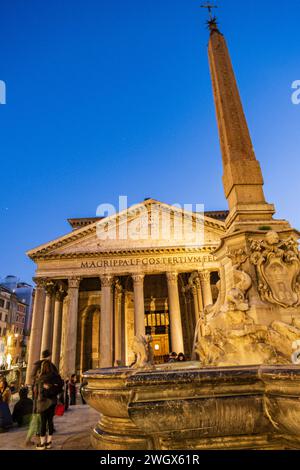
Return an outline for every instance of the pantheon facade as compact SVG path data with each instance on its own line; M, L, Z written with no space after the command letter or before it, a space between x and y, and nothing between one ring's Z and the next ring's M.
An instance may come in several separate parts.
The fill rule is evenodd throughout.
M196 323L205 307L214 303L219 295L217 286L221 269L213 253L225 231L226 211L200 214L196 212L190 214L191 227L200 227L203 232L202 243L191 243L186 233L174 238L174 227L168 236L161 236L161 218L167 214L169 222L184 216L183 210L149 199L126 210L107 217L100 218L69 219L72 230L68 234L28 252L28 256L36 263L35 283L36 289L28 358L27 383L30 383L33 363L39 359L42 351L48 349L52 351L52 360L59 368L62 375L67 377L74 373L79 375L86 370L105 367L130 365L135 359L130 345L135 336L150 334L153 338L153 345L156 363L162 362L170 352L183 353L189 358L191 354ZM143 236L124 236L135 223L135 231L143 231ZM158 215L153 221L153 207ZM143 224L139 221L141 213L143 214ZM155 227L156 236L152 235Z

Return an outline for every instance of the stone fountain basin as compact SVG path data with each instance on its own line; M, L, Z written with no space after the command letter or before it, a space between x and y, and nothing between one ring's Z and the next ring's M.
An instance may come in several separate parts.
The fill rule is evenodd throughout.
M136 370L124 368L93 370L83 374L87 384L84 389L84 396L89 405L100 413L100 419L92 433L92 444L94 448L104 450L136 450L217 449L237 449L300 448L300 366L275 366L270 367L256 366L213 368L199 368L199 362L178 364L167 364L148 370Z

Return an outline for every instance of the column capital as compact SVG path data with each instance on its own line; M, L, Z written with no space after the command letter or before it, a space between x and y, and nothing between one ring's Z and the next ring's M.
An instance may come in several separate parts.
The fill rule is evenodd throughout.
M101 284L101 288L104 287L112 287L114 279L114 276L110 275L102 275L100 276Z
M167 272L166 275L168 282L173 282L173 283L178 281L178 273L176 272Z
M46 280L45 284L44 285L47 297L48 296L52 296L55 292L55 282L51 280Z
M44 278L33 277L32 280L33 278L34 283L35 283L37 288L44 288L46 283L46 279Z
M198 289L202 287L201 286L200 278L198 277L194 279L194 283L197 289L198 287Z
M79 277L70 277L68 280L68 288L71 289L79 289L81 278Z
M133 277L132 278L135 284L143 283L145 276L144 274L135 274L131 276Z
M62 302L66 296L67 294L66 290L62 287L64 286L59 286L56 291L55 294L55 296L56 300Z
M206 282L210 281L210 271L199 271L199 276L201 281L205 281Z

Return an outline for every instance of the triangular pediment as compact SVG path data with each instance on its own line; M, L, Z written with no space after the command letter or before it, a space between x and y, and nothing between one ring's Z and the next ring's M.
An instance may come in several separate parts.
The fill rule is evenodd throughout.
M113 252L133 250L174 248L179 247L189 247L217 246L221 237L225 232L225 226L223 222L204 216L203 212L194 212L178 207L169 205L153 200L148 200L115 214L98 220L82 228L77 229L64 236L30 251L26 254L33 259L44 257L50 257Z

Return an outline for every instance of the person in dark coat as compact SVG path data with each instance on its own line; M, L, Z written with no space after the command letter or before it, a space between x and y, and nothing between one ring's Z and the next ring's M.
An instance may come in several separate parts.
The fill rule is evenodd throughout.
M55 412L55 408L57 403L57 395L62 391L56 386L60 380L59 375L52 370L50 361L44 361L42 364L40 373L36 376L37 406L37 412L40 413L41 420L40 443L35 447L39 450L50 449L52 445L52 438L54 430L53 420Z
M82 379L80 386L80 393L83 406L84 404L85 406L86 402L83 395L83 388L89 383L86 380Z
M28 425L33 411L33 400L31 400L28 396L28 388L25 387L20 389L19 394L20 399L15 405L13 411L12 417L13 421L17 423L19 427Z
M70 401L69 392L69 379L65 380L64 389L64 400L65 410L66 412L69 408Z
M13 424L12 418L8 404L4 393L0 393L0 432L4 432L9 430L9 429ZM6 384L7 384L6 380L4 379ZM8 388L7 386L5 390Z
M47 350L44 350L42 353L42 358L34 363L31 379L32 384L34 386L37 375L40 373L42 365L44 361L48 361L50 365L52 371L58 374L58 371L56 367L51 361L51 351Z
M182 353L180 353L177 358L177 361L180 362L186 362L186 358L184 354Z
M53 373L58 374L58 371L54 363L51 362L51 351L47 350L42 351L41 358L41 359L35 362L33 368L31 376L32 393L32 397L34 401L33 408L33 412L36 413L37 411L37 397L38 393L36 385L36 381L41 372L42 365L46 362L49 364L50 369Z
M170 352L168 363L173 363L177 362L177 354L176 352L172 352L171 354Z
M76 405L76 374L72 374L69 384L70 403L70 406L72 406Z

